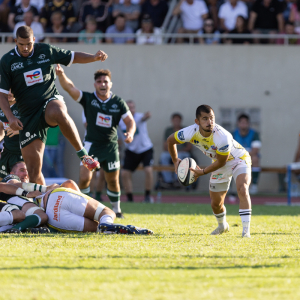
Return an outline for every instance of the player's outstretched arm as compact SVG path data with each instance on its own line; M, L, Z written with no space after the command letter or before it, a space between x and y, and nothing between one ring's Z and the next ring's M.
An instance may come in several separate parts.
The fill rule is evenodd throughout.
M7 94L0 92L0 107L4 113L8 120L11 128L13 130L21 130L23 129L23 125L21 121L16 117L13 114L10 108L9 101L8 103L8 98Z
M108 55L103 51L99 50L96 54L92 54L81 52L76 52L74 53L74 57L73 64L77 63L82 64L90 63L98 61L104 62L108 57Z
M124 134L125 138L124 141L126 143L131 143L133 141L135 130L136 132L136 124L134 119L131 113L127 115L126 118L123 119L124 124L125 122L126 128L126 132Z
M30 192L29 193L25 191L25 190L15 185L8 183L1 183L0 181L0 192L13 195L23 196L31 198L41 195L42 193L38 191Z
M64 72L64 70L59 63L56 67L55 70L56 74L63 89L68 92L69 95L76 101L79 99L80 95L80 90L77 89L72 81L68 78Z
M168 150L170 154L171 158L175 168L175 172L177 175L177 172L178 166L181 160L181 159L178 158L177 146L175 145L180 144L175 138L174 134L171 134L168 138L167 140Z

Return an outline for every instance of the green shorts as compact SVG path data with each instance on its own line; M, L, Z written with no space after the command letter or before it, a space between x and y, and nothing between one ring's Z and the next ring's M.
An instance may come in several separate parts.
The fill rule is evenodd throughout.
M21 151L17 154L12 154L14 153L8 152L4 147L2 154L1 152L0 165L0 177L3 178L7 176L11 171L12 168L17 162L24 161L22 156Z
M107 145L101 145L85 141L84 146L90 156L93 155L95 160L99 161L101 168L106 172L114 172L120 169L120 164L119 153L118 144L114 143L111 143Z
M55 95L55 96L45 101L45 103L33 115L23 116L22 115L20 119L23 124L23 129L19 133L19 137L20 147L23 148L25 147L35 140L38 139L42 140L43 143L46 143L47 138L47 134L48 128L53 126L48 125L45 120L45 111L47 106L50 101L55 100L59 100L64 102L63 97L59 95Z

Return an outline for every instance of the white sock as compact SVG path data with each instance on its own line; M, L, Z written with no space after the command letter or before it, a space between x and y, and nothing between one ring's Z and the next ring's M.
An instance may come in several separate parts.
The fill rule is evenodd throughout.
M115 202L110 202L112 206L113 211L116 213L121 213L120 202L120 200Z
M90 186L84 189L81 189L80 192L84 194L89 194L90 192Z
M108 215L105 215L101 217L100 220L100 224L102 223L111 224L113 223L113 219L112 216Z
M243 232L251 233L250 232L250 225L251 219L252 209L239 209L239 212L241 219L243 227Z
M219 225L219 227L225 227L226 221L226 208L224 205L224 212L223 212L219 214L214 214L216 218Z

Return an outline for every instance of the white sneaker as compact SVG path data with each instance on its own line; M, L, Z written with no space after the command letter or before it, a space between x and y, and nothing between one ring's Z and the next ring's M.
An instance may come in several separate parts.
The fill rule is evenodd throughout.
M257 194L258 192L258 185L256 184L251 184L250 188L249 189L249 193L252 194Z
M244 229L243 227L242 237L249 238L251 238L250 233L251 232L249 232L247 227L245 227Z
M223 233L229 232L229 224L226 222L225 226L221 225L218 226L215 230L211 232L211 235L219 235Z

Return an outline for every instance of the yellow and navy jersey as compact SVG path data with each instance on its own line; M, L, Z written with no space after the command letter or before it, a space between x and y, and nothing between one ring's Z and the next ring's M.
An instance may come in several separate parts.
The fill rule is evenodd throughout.
M233 138L230 132L225 129L219 125L215 124L212 134L208 137L203 137L199 130L199 125L195 124L184 128L174 133L175 140L181 144L189 142L202 151L205 155L209 157L214 161L216 160L216 154L225 155L229 155L229 161L236 158L240 158L246 160L250 159L249 153L237 142Z

